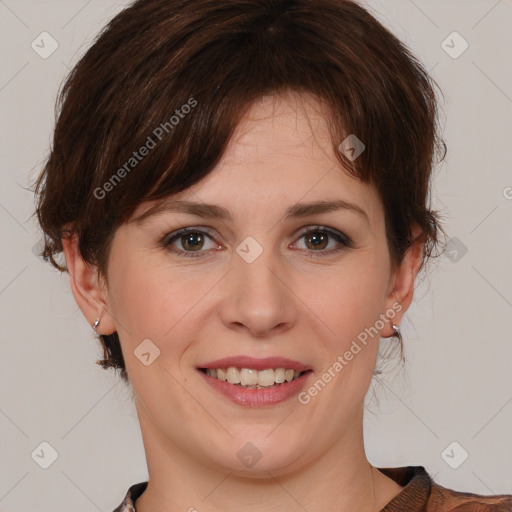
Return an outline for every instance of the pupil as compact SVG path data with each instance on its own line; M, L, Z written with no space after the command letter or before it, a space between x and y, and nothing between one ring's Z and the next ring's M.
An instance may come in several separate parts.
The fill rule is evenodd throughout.
M320 234L320 235L317 233L310 235L309 239L312 240L313 240L313 246L316 247L317 247L323 243L321 242L325 242L325 236L324 234Z
M194 247L189 247L192 246L197 245L201 243L201 235L197 233L191 233L193 234L184 235L186 236L185 241L185 246L190 246L188 247L194 249ZM198 238L200 240L195 243L194 242L194 238Z

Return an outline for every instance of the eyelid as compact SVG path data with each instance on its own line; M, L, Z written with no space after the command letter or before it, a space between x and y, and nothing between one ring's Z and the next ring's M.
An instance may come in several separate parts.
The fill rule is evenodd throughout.
M165 230L165 234L162 238L162 242L180 234L184 234L188 232L202 231L211 236L212 238L217 236L221 239L223 238L217 231L207 226L197 225L189 226L181 228L172 228ZM318 224L304 227L294 233L293 237L298 237L315 230L320 230L328 232L335 235L339 235L347 241L347 243L352 241L347 235L335 228L333 228L323 225Z
M306 235L310 233L319 232L323 232L336 241L337 246L328 250L319 250L297 249L303 252L308 256L312 258L328 256L338 253L343 250L354 248L354 244L350 237L337 229L322 225L311 225L303 228L294 234L294 244ZM211 255L211 250L186 251L175 248L173 250L169 249L172 240L177 240L182 236L190 232L195 233L202 233L213 242L218 244L216 235L212 234L212 229L206 226L188 226L168 231L160 242L163 247L178 256L195 257L207 257Z
M347 245L352 245L352 240L345 234L337 229L322 225L313 225L307 227L300 231L294 237L301 237L308 233L318 231L322 231L327 233L335 237L338 237L344 240Z
M203 232L208 235L209 235L213 240L214 236L211 229L205 226L189 226L182 228L174 229L170 231L166 230L166 233L161 240L161 243L166 244L171 240L181 235L187 234L189 232Z

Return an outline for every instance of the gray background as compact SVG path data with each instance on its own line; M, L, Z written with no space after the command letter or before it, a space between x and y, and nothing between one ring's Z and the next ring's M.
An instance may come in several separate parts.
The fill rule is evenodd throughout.
M512 239L511 109L512 105L511 2L506 0L385 0L364 2L376 16L406 43L423 62L443 91L441 122L449 151L445 162L436 169L433 187L434 209L443 209L451 245L416 290L414 302L401 324L406 348L407 365L375 381L379 403L373 401L365 422L366 447L370 462L379 467L422 465L444 486L483 494L512 492L512 340ZM0 384L0 511L8 512L111 511L121 500L130 485L148 478L140 431L129 391L116 377L94 364L102 352L71 294L67 274L60 274L35 256L32 250L40 238L33 218L33 195L28 189L47 155L54 121L54 102L61 80L105 24L127 2L73 1L0 0L1 68L0 88L2 165L0 196L1 255L0 276L1 339ZM56 51L44 60L30 45L45 30L59 43ZM46 440L59 455L51 466L44 469L30 456ZM457 59L449 56L462 50L462 39L446 38L455 30L470 46ZM464 449L470 457L456 469L449 467L461 462Z

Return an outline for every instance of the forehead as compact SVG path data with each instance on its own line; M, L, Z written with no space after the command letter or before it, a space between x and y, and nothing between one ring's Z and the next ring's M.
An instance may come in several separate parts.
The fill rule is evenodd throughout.
M253 159L255 155L272 157L277 156L284 157L288 155L294 158L302 156L308 159L334 162L331 138L326 121L328 117L328 108L311 94L290 92L285 95L268 95L260 98L253 102L240 122L234 134L222 159L223 165L232 162L242 162Z
M251 105L240 122L217 166L202 180L171 198L192 200L221 206L233 212L233 217L254 216L262 218L272 205L272 212L277 211L276 205L281 205L283 211L298 202L327 201L343 200L357 204L366 212L371 224L376 227L383 215L383 209L377 191L373 185L362 183L347 172L336 157L327 121L329 113L327 107L311 94L290 93L284 96L271 95L260 98ZM152 203L145 203L138 207L134 215L142 213Z
M383 215L383 209L377 189L373 185L363 183L348 173L336 157L328 121L329 109L311 94L291 93L285 96L265 96L253 103L239 124L223 156L213 172L198 185L202 186L201 197L209 202L231 194L236 191L237 196L244 196L247 201L264 204L274 199L281 199L286 204L304 201L342 199L358 203L366 210L371 220Z

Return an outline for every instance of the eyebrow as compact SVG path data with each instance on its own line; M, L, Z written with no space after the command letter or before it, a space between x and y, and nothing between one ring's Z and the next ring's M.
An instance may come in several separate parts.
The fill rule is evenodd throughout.
M195 215L201 217L228 221L232 221L233 217L229 211L223 207L217 205L204 203L172 199L168 198L157 203L131 221L138 224L142 224L150 217L159 213L168 212L183 213ZM368 215L359 205L343 200L337 200L333 201L325 200L320 201L297 203L286 210L284 219L288 220L341 210L346 210L357 214L363 218L369 226L370 223Z

